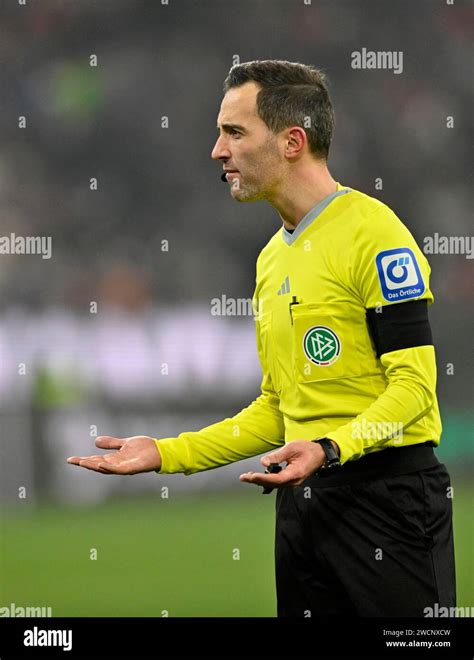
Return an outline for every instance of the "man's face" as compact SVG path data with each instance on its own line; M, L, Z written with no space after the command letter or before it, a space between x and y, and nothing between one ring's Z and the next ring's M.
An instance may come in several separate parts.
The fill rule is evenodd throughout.
M226 176L233 197L239 201L254 201L269 198L277 187L283 171L284 160L277 137L266 125L256 112L256 97L260 87L255 82L248 82L241 86L229 90L224 96L217 121L219 135L211 155L213 159L222 161L224 169L229 172Z

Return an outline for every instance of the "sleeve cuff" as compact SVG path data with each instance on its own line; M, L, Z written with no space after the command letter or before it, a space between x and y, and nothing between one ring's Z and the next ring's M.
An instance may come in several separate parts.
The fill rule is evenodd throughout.
M179 438L175 437L158 439L153 438L161 457L161 468L159 471L155 470L158 474L166 474L181 473L190 474L193 472L188 468L192 463L189 454L189 448L186 442L182 442L181 435Z

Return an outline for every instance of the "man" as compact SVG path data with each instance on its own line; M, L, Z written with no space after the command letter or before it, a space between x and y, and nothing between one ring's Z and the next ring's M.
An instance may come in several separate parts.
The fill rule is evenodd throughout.
M68 458L71 463L106 474L132 474L149 471L192 474L270 451L261 461L267 471L242 474L241 481L278 489L275 553L278 615L302 617L349 614L364 616L422 616L425 606L455 606L455 580L449 475L432 450L440 441L441 425L435 390L437 370L426 306L434 300L429 287L429 266L409 231L385 204L335 181L326 166L334 122L332 106L323 73L313 67L281 61L255 61L232 67L224 84L224 96L217 122L219 135L211 156L222 163L231 194L238 201L266 200L279 212L283 225L258 256L255 298L258 352L264 373L259 397L239 414L196 432L184 432L176 438L97 438L97 447L120 451L98 456Z

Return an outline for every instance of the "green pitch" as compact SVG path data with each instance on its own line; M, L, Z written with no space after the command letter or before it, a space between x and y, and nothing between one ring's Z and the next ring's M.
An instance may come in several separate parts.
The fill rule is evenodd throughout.
M0 526L0 607L7 605L52 607L53 616L138 616L161 617L166 610L170 616L275 616L273 540L275 495L262 497L258 488L249 488L247 492L196 493L192 495L161 499L159 490L155 499L127 499L94 507L42 508L31 511L16 511L3 516ZM457 483L455 490L455 527L457 548L458 606L474 606L474 580L472 560L473 523L472 519L473 487Z

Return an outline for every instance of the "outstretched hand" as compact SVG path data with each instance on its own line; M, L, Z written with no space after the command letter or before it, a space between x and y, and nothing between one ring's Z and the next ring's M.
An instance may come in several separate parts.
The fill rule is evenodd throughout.
M68 463L106 474L112 474L129 475L161 469L161 457L153 438L146 436L136 436L129 438L121 439L108 436L98 436L95 445L101 449L107 449L118 450L111 453L87 456L72 456L67 459Z
M258 472L248 472L240 475L241 481L272 488L277 488L280 486L297 486L302 483L325 463L326 457L324 450L320 444L308 441L291 441L277 451L262 457L260 460L263 466L267 467L272 463L280 463L286 461L288 465L279 472L266 474Z

